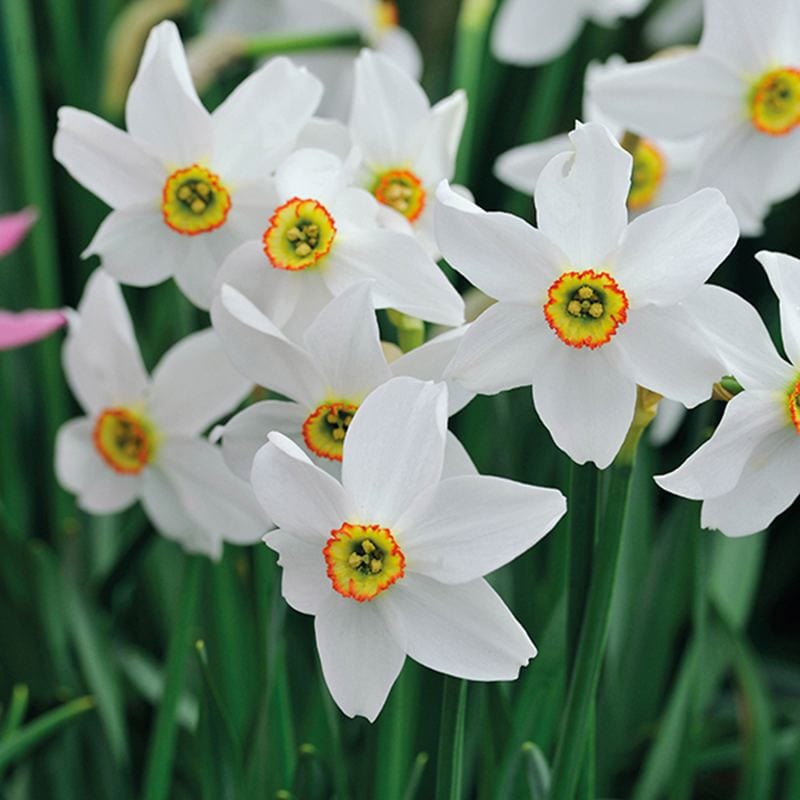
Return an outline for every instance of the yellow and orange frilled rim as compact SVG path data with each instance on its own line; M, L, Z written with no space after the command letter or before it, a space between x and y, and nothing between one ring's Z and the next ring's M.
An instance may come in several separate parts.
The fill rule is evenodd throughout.
M332 531L323 551L329 577L335 590L342 595L360 602L372 600L405 575L405 557L389 529L374 525L360 525L345 522L340 528Z
M563 273L548 289L548 299L544 307L544 314L549 326L564 343L575 348L597 348L609 342L619 326L627 321L628 300L625 293L608 273L587 270L580 272L571 271Z
M788 409L790 418L795 428L796 432L800 435L800 379L794 385L791 390L788 397Z
M425 209L427 195L421 179L412 171L405 169L395 169L384 172L378 176L373 189L373 194L379 202L392 208L402 214L411 222L416 221Z
M128 475L138 474L153 460L157 447L157 436L151 423L143 415L132 409L123 407L112 407L102 411L95 421L92 437L96 449L108 466L118 473Z
M663 183L667 167L666 159L662 151L652 141L645 139L639 139L633 152L633 166L630 189L627 202L629 210L638 211L650 205L655 199Z
M191 236L210 232L220 227L225 223L232 204L230 193L217 175L196 163L186 168L177 170L168 177L163 187L161 208L164 221L170 228L178 233Z
M317 265L330 251L336 237L337 230L334 220L324 205L314 199L293 197L274 211L268 227L263 236L263 248L273 267L290 271L301 271Z
M306 445L312 452L321 457L332 460L341 461L346 434L353 417L358 409L357 405L347 402L335 401L322 404L309 415L303 424L302 433Z
M781 136L790 133L800 122L800 68L786 67L767 71L752 85L749 97L749 111L751 120L756 129L770 136Z

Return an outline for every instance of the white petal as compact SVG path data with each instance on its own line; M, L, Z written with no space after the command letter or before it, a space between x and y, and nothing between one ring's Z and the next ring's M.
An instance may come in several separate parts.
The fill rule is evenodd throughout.
M467 113L467 98L464 90L458 90L440 101L431 109L428 120L427 133L421 149L416 158L414 168L418 175L429 185L435 186L443 179L452 179L455 171L455 163Z
M232 287L225 285L212 308L212 322L226 349L227 355L238 369L255 383L277 391L311 408L316 406L320 394L324 393L325 383L308 354L287 339L274 324L255 307L249 300Z
M478 470L466 449L453 432L448 430L446 438L445 453L444 461L442 471L442 478L448 478L469 475L478 475Z
M339 294L354 283L373 279L372 298L377 308L390 307L431 322L446 325L458 325L463 323L463 301L444 274L416 240L404 234L378 228L370 230L350 231L347 238L338 243L329 256L329 265L323 276L332 293Z
M659 403L657 413L655 418L648 428L648 440L655 447L660 447L671 441L677 433L686 417L686 408L679 402L664 397Z
M169 477L188 516L218 539L241 544L248 544L257 541L271 526L256 502L251 487L232 473L225 464L219 449L205 440L175 437L168 439L162 443L157 456L159 466Z
M591 99L606 114L638 133L656 138L679 139L738 123L742 116L745 87L740 77L724 63L699 52L624 66L612 72L594 77L588 82Z
M703 330L689 311L681 305L668 307L650 306L632 311L627 322L618 329L612 344L614 352L622 355L622 359L617 362L624 373L639 385L682 403L690 408L711 397L713 385L725 375L725 366L717 356L712 344L704 340Z
M221 340L212 328L189 335L174 346L164 355L154 371L149 409L154 420L162 430L190 436L199 433L238 405L252 386L251 381L244 377L235 369L226 355Z
M400 518L393 529L402 546L408 570L428 576L444 583L466 583L489 573L508 563L535 544L549 532L566 511L566 501L560 491L527 485L500 478L476 475L448 478L423 492Z
M587 123L576 128L569 136L575 153L564 153L552 159L540 174L535 193L538 228L569 257L573 265L586 268L599 264L616 249L628 221L627 199L630 185L632 159L605 127L597 123Z
M333 299L310 326L303 337L306 349L315 361L320 373L325 377L329 390L344 397L360 398L392 376L380 343L380 338L371 295L371 283L363 282L352 287Z
M290 533L280 530L274 530L265 535L264 541L267 546L279 554L278 564L282 569L281 593L288 604L300 613L315 615L322 612L325 604L330 601L334 590L328 577L322 543L311 544Z
M384 31L381 35L376 47L377 52L385 55L412 77L418 80L421 78L423 66L422 56L419 47L411 34L406 30L398 26L393 26Z
M393 638L374 603L359 603L348 598L340 597L335 594L315 618L315 633L324 678L334 700L344 714L350 717L361 715L374 722L382 708L393 684L400 672L405 659L404 651Z
M308 415L308 410L296 403L276 400L269 400L255 403L236 415L223 428L222 452L226 463L235 474L244 480L250 480L253 461L258 450L266 444L270 432L277 431L299 442L302 441L302 425Z
M686 297L704 283L732 250L738 238L739 228L735 216L718 190L706 188L673 205L663 206L637 217L628 228L616 255L612 257L615 277L628 295L632 306L653 303L659 305L671 305Z
M85 416L65 422L58 430L55 443L55 473L60 485L77 495L97 473L102 461L93 443L93 421Z
M326 199L334 197L345 187L347 180L344 163L335 155L325 150L305 149L296 151L283 161L276 172L275 179L276 188L281 198L316 199L324 203Z
M175 265L175 281L182 292L195 306L207 311L212 304L218 273L227 256L231 254L241 242L237 237L236 232L233 228L226 224L216 230L195 236L182 238L187 239L182 244L181 258Z
M128 131L133 137L146 143L167 162L180 168L209 156L212 145L211 118L200 102L192 82L177 27L170 21L165 21L153 28L148 37L138 71L129 91L126 106L126 123Z
M443 255L451 266L491 297L512 302L541 302L548 287L563 269L567 262L566 256L540 232L518 217L504 212L487 213L451 190L445 183L438 188L435 215L436 240Z
M704 499L716 497L730 492L739 482L746 464L756 448L777 432L782 432L786 427L785 411L771 392L746 391L737 395L727 403L722 419L713 436L683 463L680 467L668 474L655 477L656 482L664 489L674 494L693 499Z
M729 372L747 389L783 389L793 377L794 369L779 357L762 320L755 308L742 298L730 291L718 286L706 285L699 288L696 293L682 304L693 313L694 317L702 326L711 344L716 348L720 358Z
M762 251L756 255L768 276L772 287L779 300L782 336L786 352L793 364L800 365L800 260L785 254Z
M309 148L326 150L334 154L343 162L347 159L352 150L353 146L349 130L345 125L337 120L313 117L304 127L300 133L296 145L297 149Z
M349 125L354 143L362 150L365 159L369 164L393 165L405 162L415 155L422 143L420 137L425 131L425 124L430 111L427 97L416 81L386 57L369 50L363 50L355 63L355 87Z
M534 2L530 0L505 0L501 7L492 31L491 45L493 54L501 61L526 66L548 62L564 52L578 35L583 22L581 3L576 0L563 0L557 3L549 2Z
M556 445L579 465L591 460L601 469L606 468L614 458L622 444L632 421L636 402L636 386L633 380L617 371L602 350L575 349L556 339L547 352L538 360L534 376L533 393L535 407L542 421L551 434Z
M297 446L280 433L270 433L268 444L258 451L254 460L251 478L256 495L262 506L278 527L298 535L310 543L324 545L332 531L341 527L342 523L353 517L355 506L340 484L335 479L313 464Z
M114 211L106 217L82 256L98 255L102 260L104 269L118 280L128 285L139 286L152 286L164 281L173 274L177 264L185 255L186 239L167 227L156 204L134 206Z
M141 475L126 475L118 474L104 463L100 463L97 471L78 496L78 506L83 510L89 513L99 515L119 512L127 508L137 500L141 492Z
M344 445L342 475L343 486L357 503L363 516L371 523L390 527L420 492L440 479L445 446L447 393L444 384L425 383L410 378L398 377L380 386L365 399L349 428Z
M166 177L164 169L155 157L145 151L132 137L92 114L69 107L61 107L58 113L58 129L54 142L54 156L76 180L114 209L144 203L157 204Z
M544 168L555 155L573 150L568 136L564 134L555 136L541 142L519 146L505 152L499 156L494 165L494 174L500 181L517 190L529 195L533 195L540 175Z
M702 527L719 529L728 536L740 536L752 534L768 527L776 517L790 506L798 495L797 473L800 468L800 449L796 433L792 429L780 437L772 437L754 452L747 464L736 487L728 494L704 501L701 516Z
M85 410L98 413L108 406L125 405L141 400L148 385L148 379L134 335L131 319L118 284L99 268L89 277L78 310L77 321L72 323L63 350L64 368L70 387Z
M447 376L463 384L471 390L485 394L491 394L532 383L535 364L552 344L552 333L541 323L541 312L535 307L507 302L500 302L490 307L470 325L447 371Z
M491 681L516 679L520 668L536 655L536 649L522 627L488 583L481 579L458 585L445 585L424 576L409 573L381 597L381 610L395 628L405 636L405 650L410 657L430 669L471 680Z

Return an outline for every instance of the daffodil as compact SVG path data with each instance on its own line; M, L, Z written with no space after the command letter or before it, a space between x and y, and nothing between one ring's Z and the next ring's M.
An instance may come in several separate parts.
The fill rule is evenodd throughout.
M732 249L739 235L735 218L719 191L705 188L678 203L646 212L629 224L626 203L630 191L631 159L603 126L588 122L571 133L573 151L554 157L541 174L536 189L537 229L509 213L486 213L443 186L439 188L436 222L437 239L446 260L479 288L499 301L471 324L447 373L471 389L488 394L532 383L535 408L558 446L579 464L591 460L604 469L621 446L633 418L637 384L691 407L708 398L723 369L713 348L706 345L699 322L684 305Z
M283 57L272 61L245 80L212 114L202 106L191 80L177 29L171 21L162 23L152 30L126 104L127 134L87 112L68 107L60 109L54 154L73 176L112 208L83 255L99 255L106 270L123 283L139 286L155 285L173 275L184 294L201 309L210 307L215 277L224 258L242 242L259 235L269 211L263 204L262 185L278 161L291 149L298 135L311 118L322 94L321 82Z
M278 168L273 182L263 190L271 208L257 239L243 244L226 259L217 284L227 283L240 291L278 327L297 339L332 297L362 280L374 280L371 296L376 308L390 307L419 318L451 326L463 323L463 301L436 264L412 235L378 226L379 205L376 199L363 189L352 186L355 161L342 162L337 156L324 150L304 149L292 153Z
M615 24L620 18L636 16L650 0L544 0L504 0L493 27L491 43L494 55L501 61L527 66L548 62L566 52L578 36L587 20L608 26Z
M720 188L735 211L744 235L758 235L771 204L795 194L800 186L800 8L794 0L766 0L756 3L745 0L705 0L703 37L696 50L625 67L618 72L591 81L591 96L601 109L633 131L647 137L676 139L703 136L695 184Z
M697 299L709 313L708 323L719 347L724 350L727 366L744 389L727 403L721 422L712 437L682 465L671 473L655 478L660 487L680 496L702 500L701 523L704 528L715 528L730 536L748 535L767 528L777 515L789 507L800 493L797 475L800 468L800 260L784 254L761 252L758 257L779 300L783 343L789 362L779 356L759 315L751 305L736 295L718 287L707 287L703 297Z
M210 329L186 337L165 354L150 377L145 371L127 310L118 284L100 269L91 276L64 345L63 360L67 379L86 416L66 422L57 434L55 464L59 483L77 495L79 507L93 514L119 512L140 499L155 528L166 537L177 540L185 549L219 558L223 542L252 543L269 527L248 485L230 472L219 451L199 434L240 402L251 384L229 364L217 335Z
M372 390L399 374L422 379L440 380L458 345L463 329L447 332L389 364L382 348L368 282L361 282L332 300L303 334L302 346L289 341L252 303L230 286L224 286L212 309L212 320L234 364L255 383L278 392L291 399L259 401L235 416L223 429L223 454L232 470L247 480L255 453L266 443L268 432L279 431L300 445L315 462L335 471L341 463L346 434L363 400ZM448 474L475 472L469 457L454 435L448 434L447 459ZM474 395L455 386L450 395L450 414L458 412Z
M435 189L443 179L452 180L455 170L455 161L467 111L466 95L460 89L432 107L420 85L387 58L365 49L356 61L354 96L349 125L353 141L360 150L363 160L361 182L392 215L398 215L409 224L429 252L436 253L433 225L433 217Z
M442 479L446 434L447 395L446 386L398 377L379 387L365 399L345 439L341 483L313 464L293 442L276 432L256 456L251 477L258 500L279 527L263 539L280 557L283 597L296 610L312 616L324 678L338 707L346 714L375 720L407 656L434 670L472 680L512 680L537 651L528 636L483 576L509 562L544 536L565 512L565 500L559 492L492 477L469 475Z

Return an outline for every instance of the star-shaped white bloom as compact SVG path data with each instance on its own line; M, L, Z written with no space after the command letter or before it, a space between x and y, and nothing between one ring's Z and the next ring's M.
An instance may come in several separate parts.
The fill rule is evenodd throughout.
M224 258L240 243L259 235L268 214L262 199L262 184L311 118L323 91L318 80L283 57L272 61L245 80L212 114L203 107L192 84L176 26L166 21L152 30L126 103L127 134L88 112L62 107L53 153L75 178L114 209L104 221L83 255L100 255L104 268L122 283L139 286L155 285L173 275L185 295L202 309L210 306L215 276Z
M719 287L705 287L702 297L696 298L706 311L711 334L725 354L726 365L745 389L729 401L719 426L712 437L675 471L655 478L659 485L677 495L702 500L701 525L706 528L715 528L730 536L748 535L764 529L797 498L800 488L797 477L800 472L800 260L780 253L760 252L758 257L779 300L783 342L790 364L779 356L757 311L743 299Z
M242 293L291 338L298 338L330 299L359 281L374 280L371 296L376 308L390 307L422 319L453 326L463 323L463 301L435 262L413 236L378 226L379 204L367 191L352 186L355 158L346 164L332 153L312 148L295 151L278 168L273 182L264 188L264 196L272 209L258 239L244 244L228 257L219 276L218 284L228 283Z
M332 300L303 334L301 346L288 340L252 303L230 286L223 286L221 295L212 308L212 320L233 363L256 384L278 391L291 401L267 400L253 404L233 418L223 429L223 454L232 471L248 480L256 452L266 443L268 432L279 431L300 445L315 462L337 475L347 431L365 397L374 389L399 374L426 380L440 380L465 330L448 331L389 364L381 344L368 282L361 282ZM476 471L468 455L453 434L448 434L446 472L451 475ZM457 413L474 395L458 387L451 388L449 414Z
M697 188L693 181L700 144L699 140L679 141L638 138L630 149L633 157L633 169L628 202L629 211L634 215L659 206L681 200ZM533 194L540 174L551 158L573 148L567 133L543 141L516 147L502 154L495 163L494 171L499 180L525 194ZM620 143L624 142L625 128L601 112L585 90L584 97L584 119L589 122L597 122L606 126ZM585 80L586 84L598 77L616 73L626 63L621 57L613 56L604 64L593 62L588 65Z
M632 130L645 136L676 139L703 136L695 180L696 186L714 186L720 189L737 215L744 235L760 234L769 205L792 195L800 188L800 5L794 0L705 0L705 19L702 39L696 51L628 66L619 72L592 81L590 89L593 99L603 111Z
M540 64L553 60L566 51L578 36L587 20L608 26L613 25L619 18L635 16L646 6L649 0L556 0L505 0L497 16L492 33L492 51L499 60L525 66Z
M311 463L297 446L277 432L256 456L251 479L258 498L279 527L263 540L281 556L283 596L295 610L315 616L315 631L324 677L336 702L345 714L375 720L407 656L432 669L469 680L511 680L536 652L528 636L483 576L507 563L541 539L565 513L565 501L560 492L498 478L470 475L442 479L446 432L447 392L445 386L399 377L377 388L363 403L345 441L341 483Z
M355 88L349 126L353 141L360 150L363 160L361 182L392 215L408 222L428 251L436 255L433 226L434 190L442 180L453 180L458 147L467 113L466 94L460 89L432 107L420 85L387 58L364 49L355 64Z
M100 269L90 277L77 313L71 321L63 352L65 373L72 390L87 416L64 423L56 439L55 467L61 485L78 495L78 506L93 514L117 513L140 499L154 526L166 537L177 540L186 550L219 558L223 540L243 544L255 542L269 526L248 485L230 472L219 451L200 435L208 426L237 405L252 385L232 367L215 332L210 329L186 337L166 353L149 378L134 337L131 321L118 284Z
M437 240L446 260L480 289L499 301L471 324L447 373L471 389L488 394L532 383L535 408L558 446L579 464L591 460L604 469L621 447L633 417L637 384L692 407L710 396L712 384L724 374L715 353L706 345L696 318L684 305L732 249L739 235L735 218L717 189L704 189L677 203L645 213L628 225L626 202L630 187L631 159L603 126L590 122L571 133L574 152L557 155L543 171L536 188L537 229L511 214L485 212L441 186L436 219Z

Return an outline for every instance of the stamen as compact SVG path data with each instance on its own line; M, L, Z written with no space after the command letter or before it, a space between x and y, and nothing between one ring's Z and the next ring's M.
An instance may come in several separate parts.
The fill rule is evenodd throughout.
M391 170L379 175L373 188L373 193L378 201L393 208L412 222L418 219L424 209L426 201L426 192L421 180L414 173L407 170Z
M342 461L343 446L347 431L357 410L358 406L345 402L330 402L321 405L311 413L304 423L302 430L304 440L309 449L317 455L326 459Z
M273 267L293 271L303 270L316 265L329 253L336 235L336 225L325 207L316 200L293 198L278 208L270 219L270 226L263 235L264 252L268 257Z
M212 231L224 224L231 207L230 194L218 176L201 166L195 164L187 168L175 171L168 177L162 192L162 212L165 223L173 230L184 235L195 235Z

